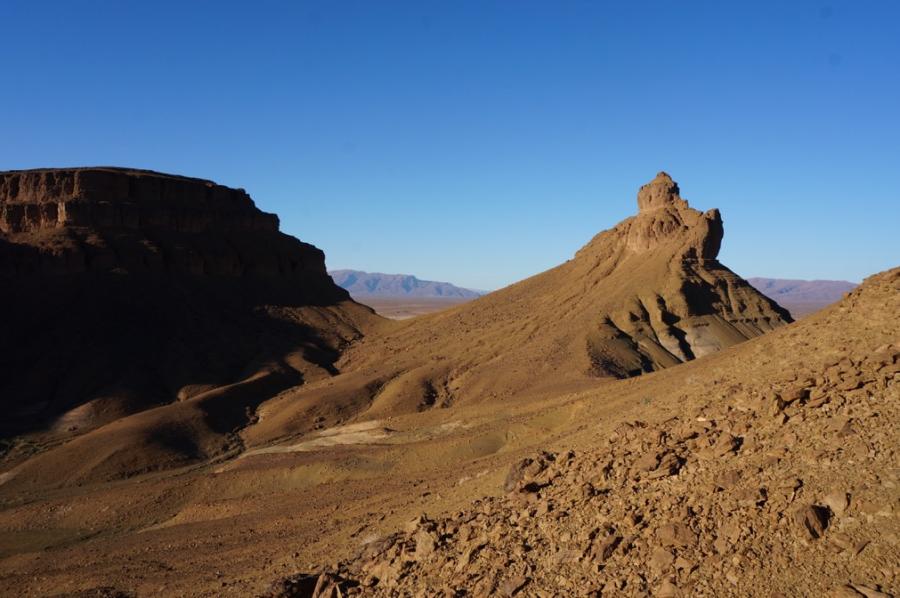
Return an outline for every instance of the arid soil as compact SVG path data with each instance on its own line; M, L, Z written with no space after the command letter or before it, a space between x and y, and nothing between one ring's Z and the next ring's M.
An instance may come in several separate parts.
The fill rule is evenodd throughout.
M791 316L795 319L799 319L810 315L823 309L835 302L818 302L779 302L780 305L790 312Z
M897 405L900 269L873 279L840 304L798 323L708 357L647 376L606 383L591 391L536 400L431 411L348 430L325 430L313 437L332 440L137 480L69 488L42 496L4 495L1 586L20 595L43 595L106 586L137 595L249 595L265 592L275 578L330 571L372 593L410 595L446 587L453 591L521 583L523 595L604 588L612 595L746 595L817 596L848 584L896 594L898 538ZM434 534L433 556L423 563L410 536ZM796 514L811 506L823 517L806 524ZM470 550L468 566L459 568L461 553ZM533 459L538 465L521 467L522 459ZM276 592L291 585L276 581Z
M462 304L472 300L472 298L427 298L405 297L382 297L366 296L355 298L358 302L371 307L378 314L389 319L402 320L445 310Z
M900 589L900 471L898 467L900 400L900 324L900 269L873 278L840 305L826 314L710 359L702 372L681 371L683 385L668 396L649 395L645 419L626 418L581 450L542 451L513 465L505 481L503 496L479 500L471 507L443 517L418 516L397 533L366 543L357 557L319 575L295 576L275 585L274 596L303 595L302 584L318 585L318 596L340 587L347 595L474 595L496 595L811 596L885 596ZM740 359L749 361L750 369L737 367Z
M141 183L128 183L86 212L94 220L60 223L59 203L82 203L110 186L79 195L79 175L31 174L29 195L6 188L1 272L23 288L61 279L84 300L50 326L36 309L16 334L28 346L52 347L55 333L75 365L79 346L108 360L103 395L87 384L72 404L53 392L36 403L9 392L2 400L16 409L18 430L4 436L0 458L0 594L20 596L473 595L688 595L879 596L898 592L897 386L900 333L900 269L876 275L839 303L792 325L789 314L715 260L723 234L719 212L690 209L672 178L662 172L638 193L639 214L596 237L567 264L472 302L398 323L380 318L329 282L319 250L280 236L241 192L220 191L265 228L257 245L235 221L202 218L171 239L145 223L172 222L172 211L139 209L136 222L104 204L143 196ZM84 282L85 268L108 288L122 287L111 322L124 321L125 306L178 280L187 310L160 313L145 330L91 337L89 328L73 326L88 300L108 301ZM214 368L195 381L178 364L226 349L233 336L238 367ZM163 248L158 277L122 264L134 241ZM253 253L235 261L217 250L221 224ZM107 246L110 238L130 240L103 260L86 260L77 248ZM129 371L120 352L143 333L158 340L140 350ZM186 196L204 202L212 182L178 178ZM102 169L84 181L152 177L157 174ZM178 257L200 253L211 265L184 272ZM63 192L53 219L50 207L8 207L40 202ZM242 267L281 263L294 252L299 269ZM7 369L3 385L22 384L14 369ZM39 405L41 417L29 419L23 407ZM219 299L255 289L239 302ZM38 363L33 374L57 372ZM169 355L161 369L153 355ZM21 308L33 289L18 295Z

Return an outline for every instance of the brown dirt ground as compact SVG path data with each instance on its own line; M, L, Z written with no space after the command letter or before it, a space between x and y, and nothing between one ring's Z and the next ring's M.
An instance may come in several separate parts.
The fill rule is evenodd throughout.
M242 596L263 592L276 577L317 569L353 555L365 541L402 527L417 512L439 515L466 508L473 500L502 493L502 484L511 464L540 449L583 449L593 447L622 421L640 419L656 423L678 413L684 400L728 400L723 384L739 382L750 388L810 361L877 346L900 338L896 301L849 312L842 304L771 333L699 360L633 379L599 382L588 391L571 392L562 385L553 391L522 395L513 400L468 405L386 418L357 428L321 431L291 450L263 451L206 465L30 495L26 492L6 493L0 484L0 590L4 595L43 596L109 586L141 595Z
M444 310L471 301L473 298L438 298L368 297L354 297L355 300L374 309L381 316L396 320L402 320Z

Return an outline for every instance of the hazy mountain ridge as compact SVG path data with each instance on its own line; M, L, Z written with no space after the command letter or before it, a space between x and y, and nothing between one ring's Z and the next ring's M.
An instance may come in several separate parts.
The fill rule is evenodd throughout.
M410 297L477 298L485 293L456 286L446 282L422 280L413 275L403 274L388 274L376 272L368 272L349 269L340 269L329 272L337 285L345 289L355 296Z
M752 286L790 311L795 318L804 316L817 311L842 299L845 294L855 289L858 285L849 281L831 280L817 280L783 279L760 277L746 279Z
M747 279L750 284L771 298L777 301L784 300L790 302L824 302L831 303L840 300L844 294L855 289L858 285L849 281L835 280L818 280L784 279L761 277L753 277Z

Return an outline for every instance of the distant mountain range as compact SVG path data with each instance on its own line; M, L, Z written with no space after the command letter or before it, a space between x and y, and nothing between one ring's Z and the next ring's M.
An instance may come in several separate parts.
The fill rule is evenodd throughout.
M356 297L458 298L462 299L479 297L485 293L479 291L458 287L452 284L444 282L421 280L412 275L398 274L373 273L355 270L342 269L329 272L336 284L344 288Z
M840 300L844 294L854 289L857 285L847 281L778 279L772 278L756 277L747 279L752 286L790 311L795 318L799 318L819 310Z
M459 287L447 282L422 280L413 275L405 274L389 274L346 269L329 271L336 284L358 297L431 298L477 298L485 292ZM854 289L857 285L849 281L782 279L762 277L747 278L750 284L762 293L789 309L806 313L810 312L840 300L844 294Z
M832 303L841 299L844 294L856 288L856 284L846 281L824 280L802 280L755 277L747 279L750 284L766 295L778 302L784 301L790 303Z

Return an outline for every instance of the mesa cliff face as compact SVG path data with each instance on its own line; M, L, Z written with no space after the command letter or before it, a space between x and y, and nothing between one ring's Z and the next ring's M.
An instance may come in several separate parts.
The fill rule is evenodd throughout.
M202 180L145 171L111 168L73 168L0 173L0 279L4 286L0 306L11 318L0 341L0 404L6 413L0 436L41 430L61 437L76 436L123 417L217 393L223 396L199 409L213 438L245 424L257 404L278 390L334 374L333 364L343 347L377 319L369 309L357 304L327 274L322 250L279 232L277 216L260 211L246 192ZM151 442L180 446L174 458L203 456L212 452L191 434L181 440L161 440L148 432ZM247 399L237 399L243 385L255 389Z
M335 300L348 297L327 278L322 251L278 232L278 217L258 210L245 190L231 189L208 181L144 171L107 168L83 168L79 169L21 171L0 174L0 241L4 250L0 257L0 275L51 274L116 271L134 274L186 274L194 276L242 277L247 276L299 280L316 288L309 298L325 293Z
M273 232L278 230L278 216L259 211L244 190L225 187L209 181L145 171L113 168L74 168L0 173L0 231L8 233L26 232L70 226L142 228L159 228L175 232L194 232L240 230L261 230Z

